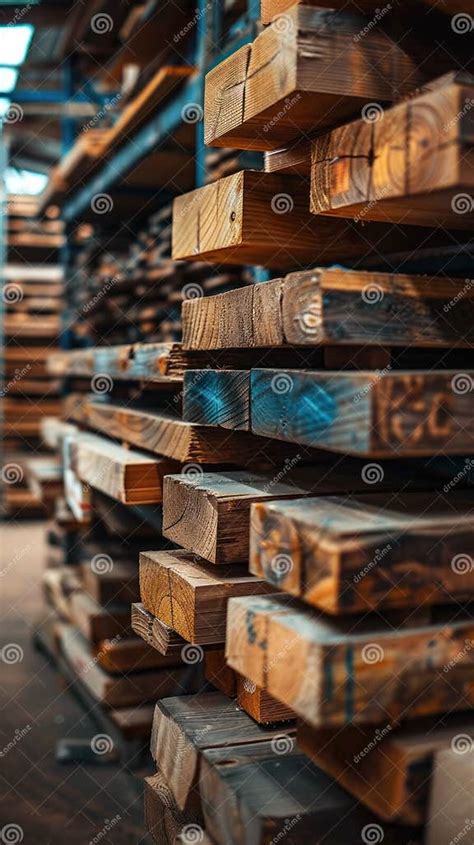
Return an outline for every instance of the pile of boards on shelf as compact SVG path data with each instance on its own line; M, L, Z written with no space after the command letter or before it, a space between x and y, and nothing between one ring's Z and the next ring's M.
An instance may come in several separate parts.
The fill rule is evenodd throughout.
M6 228L7 262L4 267L2 296L4 313L3 381L1 394L4 446L2 481L2 501L4 513L10 517L44 515L44 503L49 503L60 478L60 470L53 456L45 455L40 436L40 425L42 417L61 414L60 385L57 379L49 376L46 369L46 358L59 344L63 303L63 272L57 263L59 246L63 243L62 224L58 221L37 221L36 216L36 203L30 199L10 197L7 207Z

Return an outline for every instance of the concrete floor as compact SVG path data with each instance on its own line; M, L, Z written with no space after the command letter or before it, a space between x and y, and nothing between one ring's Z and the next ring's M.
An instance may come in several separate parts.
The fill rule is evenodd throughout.
M22 841L43 845L53 843L86 845L94 840L114 845L148 843L144 833L142 801L142 772L132 777L121 766L61 765L55 762L55 743L62 738L93 737L99 730L65 686L44 655L32 645L34 627L46 610L39 585L45 557L45 522L0 525L0 602L0 824L3 842L21 842L20 831L3 826L17 825L23 834Z

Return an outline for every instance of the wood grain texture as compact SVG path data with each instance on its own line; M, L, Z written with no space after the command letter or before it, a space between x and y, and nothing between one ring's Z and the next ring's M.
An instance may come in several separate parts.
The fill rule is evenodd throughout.
M366 13L374 12L379 6L379 0L345 0L305 0L300 5L310 6L312 5L323 8L327 6L331 8L354 9L361 12ZM283 14L295 5L295 0L261 0L260 5L260 15L263 24L268 24L277 17Z
M112 604L107 607L103 607L84 591L76 591L70 598L71 615L74 623L81 632L85 639L94 644L106 639L112 639L117 636L121 637L130 635L130 613L128 605Z
M404 718L471 708L474 700L474 662L472 649L465 645L473 639L474 624L448 607L442 621L425 626L395 628L390 622L363 618L333 619L291 602L284 594L280 596L232 599L229 603L225 656L232 667L294 710L296 714L315 727L334 727L346 724L374 724L392 722ZM298 673L289 673L288 666L298 666Z
M250 263L277 269L311 265L315 262L337 262L384 251L402 251L415 248L434 234L428 230L409 226L400 228L374 222L358 226L351 221L330 220L322 215L315 216L308 212L307 183L298 176L248 170L239 172L175 198L173 205L173 259L193 261L197 259L225 264Z
M356 113L368 102L389 102L416 87L423 79L414 61L405 51L403 45L393 40L379 28L374 27L362 38L357 38L368 21L358 14L332 12L299 4L286 9L284 15L261 32L253 42L242 47L210 71L206 76L205 95L205 141L208 145L265 150L283 147L296 137L317 132L340 123Z
M125 448L107 439L93 435L81 433L74 438L72 449L73 453L72 459L78 478L123 504L149 504L162 502L162 488L164 476L176 470L180 465L168 459L157 459L139 452Z
M105 556L103 571L96 565L92 566L92 560L81 564L80 569L83 586L87 593L99 604L105 605L111 603L130 603L139 600L139 588L138 565L134 562L128 563L112 560L112 569Z
M252 431L257 434L298 443L303 445L370 457L427 455L441 452L445 454L466 454L474 447L473 396L474 372L437 371L323 372L251 370L251 403Z
M184 814L178 807L168 783L159 770L156 774L144 778L144 814L146 831L157 845L174 845L183 830L187 833L194 830L201 818L190 811ZM199 834L199 841L205 845L205 838Z
M227 602L231 596L254 595L263 594L275 591L266 581L249 575L245 566L216 569L187 552L179 550L171 552L141 552L140 557L140 588L141 600L145 608L189 642L202 645L223 643L225 638Z
M164 623L144 608L143 604L136 602L131 605L131 626L133 631L155 649L162 655L171 656L182 655L182 649L186 646L186 641L169 626Z
M313 728L302 721L298 726L297 740L299 748L329 775L337 779L339 784L384 820L416 825L426 823L435 754L445 749L450 749L460 735L468 738L474 736L474 719L471 713L460 713L433 718L417 719L397 727L391 724L382 724L374 731L372 727L348 726L337 732Z
M166 778L178 806L182 811L192 807L201 813L201 801L198 787L202 756L206 749L227 747L250 743L254 744L266 743L279 735L280 727L263 727L257 724L233 702L219 692L169 698L158 702L155 711L150 747L153 758ZM294 727L288 727L289 735L294 736Z
M250 570L286 592L301 598L311 605L332 614L351 613L394 607L412 607L469 600L474 593L474 568L472 564L474 538L472 520L474 503L470 495L451 491L448 502L432 494L411 493L354 495L346 499L337 497L256 503L252 506L250 538Z
M155 649L147 644L140 637L131 637L123 638L117 637L113 640L102 640L94 650L96 660L99 666L110 674L127 674L150 669L164 668L182 665L178 655L163 656Z
M252 681L237 674L236 679L236 689L238 706L254 719L257 723L265 725L281 722L287 723L294 719L295 715L292 710L269 694L267 690L261 688L256 685Z
M312 270L292 273L282 278L203 298L185 301L182 306L183 346L190 350L216 350L228 347L252 348L351 344L430 347L470 347L474 341L474 289L463 279L330 269L316 267ZM306 351L299 349L294 354L304 367Z
M248 370L207 370L191 370L185 373L183 392L183 419L188 422L204 425L217 426L232 430L250 430L250 374Z
M366 118L336 129L314 141L312 147L311 188L311 211L316 214L332 214L357 220L397 222L471 229L474 219L472 196L474 182L472 117L470 113L474 99L474 77L463 77L471 80L471 84L456 81L456 76L448 75L447 84L419 96L405 101L384 112L378 105L372 103L372 118Z

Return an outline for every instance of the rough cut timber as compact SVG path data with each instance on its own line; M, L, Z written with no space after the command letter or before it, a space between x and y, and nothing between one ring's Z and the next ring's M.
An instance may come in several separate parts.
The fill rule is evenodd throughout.
M473 192L474 184L474 166L471 104L474 100L474 77L467 74L450 75L433 90L403 102L385 111L373 104L374 120L362 119L334 130L329 134L317 138L312 145L311 190L311 211L316 214L330 214L359 220L408 223L472 229L474 220Z
M380 0L306 0L302 5L309 6L313 5L323 8L327 6L334 9L339 7L346 10L352 8L359 12L368 13L374 12L380 5ZM285 13L295 5L295 0L261 0L260 5L260 15L263 24L268 24L275 18Z
M76 421L86 423L96 430L149 451L181 462L218 463L236 463L241 464L257 458L269 444L266 440L257 440L246 432L230 432L188 423L168 412L153 413L147 410L83 400L69 409L70 418Z
M439 347L468 347L474 344L474 289L462 279L318 268L312 270L292 273L283 278L256 285L251 285L212 296L187 300L182 304L183 346L190 350L217 350L235 346L245 349L269 347L346 344ZM293 351L303 366L307 352L300 349ZM261 365L270 366L263 357Z
M426 229L410 227L401 228L378 223L359 225L352 221L330 220L322 215L314 216L308 211L308 187L305 181L293 175L246 170L223 178L176 198L173 205L173 259L214 261L224 264L246 263L259 264L267 267L292 269L298 266L310 265L317 261L324 263L365 256L371 253L396 252L417 248L433 233Z
M251 370L251 407L252 431L263 436L285 440L315 448L321 448L355 455L377 457L428 455L440 452L447 454L468 454L474 447L474 372L436 371L327 372L260 370Z
M233 702L219 692L169 698L157 702L154 717L150 748L153 758L165 777L179 808L185 811L192 809L201 813L201 803L198 786L203 751L213 748L223 748L251 743L256 745L278 739L282 727L263 727L257 724ZM294 737L294 726L286 726L288 738Z
M156 774L144 778L144 807L145 827L148 833L157 845L189 845L190 836L202 845L213 845L198 823L203 819L190 810L185 814L179 808L167 781L159 770Z
M285 705L270 695L267 690L260 688L248 679L236 674L236 686L237 702L240 708L253 718L258 724L275 724L279 722L288 722L294 719L295 715L293 711Z
M70 596L71 617L74 623L89 643L97 643L103 640L130 635L130 613L127 605L112 604L104 608L85 592L77 591Z
M182 665L181 661L177 655L164 656L147 644L140 637L117 637L113 640L105 640L100 642L94 650L98 665L107 672L113 674L126 674L151 669Z
M250 424L250 374L248 370L191 370L185 373L183 393L183 419L189 422L205 425L216 426L232 430L250 430Z
M164 476L175 471L179 468L178 464L166 458L158 459L123 447L104 438L88 434L79 434L73 440L73 464L79 479L124 504L149 504L162 502L162 488Z
M227 602L231 596L257 595L275 591L265 580L250 576L245 566L217 570L204 561L199 561L193 554L178 550L171 552L150 551L140 553L140 587L141 601L147 610L178 633L189 642L202 645L223 643L225 638Z
M206 828L214 841L234 845L263 845L274 842L275 836L282 832L282 839L290 845L300 845L303 841L317 844L346 845L357 840L359 831L364 833L361 842L367 837L367 831L377 830L376 819L296 748L292 737L283 732L280 736L271 741L205 749L202 754L200 786ZM384 843L395 845L414 843L414 831L385 825L383 829Z
M432 494L412 493L352 496L346 499L333 497L292 501L258 502L252 506L250 540L250 570L281 589L324 611L336 614L361 612L377 608L406 607L468 601L474 594L474 534L472 497L451 490L448 503Z
M397 719L472 708L474 703L474 655L465 645L474 636L474 620L463 618L458 605L446 608L445 620L435 624L397 628L377 617L372 621L364 618L333 619L291 602L287 595L238 598L229 600L226 645L226 658L233 669L266 689L314 727L335 727L350 723L391 723ZM291 666L299 668L297 672L288 671Z
M474 789L474 749L471 742L470 748L460 755L457 747L441 750L435 756L430 805L426 827L425 845L443 845L444 841L449 841L452 835L451 831L460 831L459 835L462 839L465 833L471 832L473 823L470 809L472 805L472 796Z
M141 380L171 386L179 386L181 379L179 371L179 362L182 356L179 344L165 344L146 343L142 344L121 345L109 347L97 347L94 351L94 370L95 374L106 373L114 380Z
M112 568L106 556L100 557L100 552L99 555L96 559L99 565L92 564L94 556L91 561L82 563L80 567L82 582L85 590L98 604L105 605L111 603L130 603L139 600L139 587L138 568L135 562L126 563L121 561L117 561L111 558ZM102 558L103 567L99 566Z
M147 611L141 603L133 603L131 606L131 624L132 630L162 655L171 656L179 655L181 657L183 648L186 646L186 641L170 627Z
M459 736L469 738L474 736L474 718L472 714L466 713L414 720L398 727L388 723L381 724L378 729L348 726L336 732L323 729L315 729L303 722L299 724L297 733L298 747L329 775L337 779L339 784L384 820L415 825L423 824L426 820L435 755L442 750L452 748Z
M254 42L243 46L206 75L204 120L205 144L259 150L279 149L298 136L318 133L358 114L366 103L387 102L412 90L424 80L414 61L404 50L403 43L398 44L378 27L374 27L362 38L357 38L367 24L367 18L346 12L337 13L304 5L295 5L257 36Z

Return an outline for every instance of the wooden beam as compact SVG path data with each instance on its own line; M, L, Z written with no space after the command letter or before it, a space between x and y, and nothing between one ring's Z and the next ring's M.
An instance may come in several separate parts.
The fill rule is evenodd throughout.
M426 822L431 787L433 767L436 754L444 749L451 749L456 742L462 742L462 737L470 737L474 730L474 719L471 713L454 714L414 720L399 726L384 722L374 731L373 727L349 726L337 731L313 728L302 721L298 726L298 747L329 775L337 779L339 784L385 821L391 821L407 825L420 825Z
M314 5L322 8L327 7L335 9L340 7L344 10L353 9L360 12L367 13L373 12L380 8L380 4L379 0L305 0L300 5L309 6ZM285 13L296 4L297 0L260 0L260 15L263 24L268 24L277 17Z
M257 502L252 506L250 538L250 571L313 606L332 614L353 613L383 608L408 607L468 601L474 593L474 567L470 565L474 541L472 521L473 503L469 494L450 491L449 503L431 494L412 493L356 495L346 499L334 497L289 501Z
M328 214L360 220L472 229L474 219L472 192L474 187L473 140L470 105L474 98L474 77L462 74L451 74L433 90L400 103L385 112L376 104L372 105L372 119L367 117L336 129L312 142L311 191L311 211L315 214Z
M156 459L143 453L124 448L107 439L93 435L81 433L76 436L73 443L73 463L79 479L124 504L149 504L162 502L162 488L164 476L177 470L179 465L168 459Z
M189 350L217 350L229 347L252 348L351 344L429 347L471 347L474 341L474 288L463 279L318 268L307 271L298 272L258 285L251 285L212 296L187 300L182 304L183 346ZM298 350L301 360L305 360L305 350Z
M123 638L117 637L112 640L104 640L98 643L94 651L98 665L107 672L111 674L127 674L152 669L164 668L182 665L182 662L177 655L163 656L155 649L147 644L140 637L131 637Z
M402 251L420 246L431 235L430 231L411 227L395 228L386 224L374 223L358 226L352 221L334 221L320 215L316 217L308 212L307 183L297 176L248 170L239 172L177 197L173 204L172 252L174 260L194 260L215 261L223 264L250 263L278 269L309 265L317 261L324 263L365 256L371 253Z
M200 845L213 845L205 833L198 824L202 819L191 812L183 813L178 807L168 784L160 771L158 772L144 779L144 818L146 831L157 845L188 845L190 833L197 832Z
M133 631L161 654L166 655L173 656L182 654L182 650L186 645L186 641L170 627L147 611L141 603L132 603L131 608L131 626Z
M97 643L103 640L130 635L130 612L127 605L111 605L106 608L96 602L86 592L76 591L70 598L71 615L74 623L89 643Z
M84 588L87 592L98 604L105 605L112 603L130 603L139 600L139 580L137 563L133 562L127 563L112 559L112 569L105 565L103 572L100 567L90 565L92 561L81 563L81 575Z
M274 725L279 722L290 722L294 719L295 715L292 710L269 694L267 690L261 688L248 679L236 674L236 688L238 706L250 716L259 724L267 725L272 724Z
M272 597L252 597L231 599L228 608L226 656L231 667L268 691L314 727L334 727L346 724L383 724L405 718L471 708L474 702L474 667L467 643L474 638L474 622L448 606L442 620L435 624L396 628L390 621L359 619L333 619L291 602L287 595ZM289 673L288 666L298 666L298 672Z
M336 125L359 113L366 103L387 102L414 89L425 78L402 44L391 38L380 27L374 27L361 38L360 34L368 20L360 15L343 12L337 14L297 3L284 11L285 15L262 31L253 42L242 47L210 71L206 76L205 95L205 143L209 145L261 150L278 149L297 137L316 133Z
M246 370L207 370L191 370L185 373L183 395L183 419L189 422L203 425L216 426L232 430L250 430L250 372Z
M185 551L178 550L171 552L141 552L140 557L140 588L141 600L145 608L189 642L202 645L223 643L225 639L226 615L227 602L231 596L259 595L275 591L267 582L249 575L245 566L216 569Z
M251 370L251 401L252 431L263 436L285 440L308 446L368 457L401 457L429 455L441 452L445 454L467 454L474 448L473 398L474 372L438 371L389 371L378 372L320 372Z

